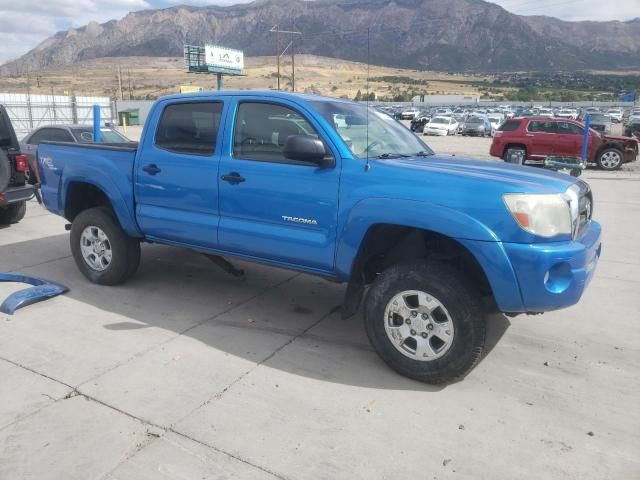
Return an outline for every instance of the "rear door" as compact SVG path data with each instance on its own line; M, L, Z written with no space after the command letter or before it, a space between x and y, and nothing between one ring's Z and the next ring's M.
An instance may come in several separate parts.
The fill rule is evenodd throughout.
M225 113L225 103L221 100L186 100L178 102L166 102L158 107L148 121L150 126L157 125L156 131L146 131L136 163L135 188L137 219L142 230L148 237L191 246L210 248L217 248L218 208L218 170L222 120Z
M554 153L554 147L556 139L556 121L538 120L531 120L528 125L525 133L528 141L528 157L539 159L543 158Z
M305 108L287 100L248 96L237 98L234 110L233 128L226 139L220 166L220 222L219 237L221 249L282 264L303 266L317 271L329 271L333 270L337 224L339 176L339 162L328 168L321 168L314 164L284 158L283 146L290 135L309 135L322 139L329 156L334 155L322 129Z
M582 143L583 129L575 124L568 122L557 122L557 129L556 140L554 144L554 154L560 156L571 156L575 157L580 155Z

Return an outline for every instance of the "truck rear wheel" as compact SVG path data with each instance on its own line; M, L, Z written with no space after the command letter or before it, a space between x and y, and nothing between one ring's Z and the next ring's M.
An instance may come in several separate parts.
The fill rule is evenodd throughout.
M382 359L393 369L404 376L427 383L438 384L449 382L468 373L480 359L484 349L485 339L485 314L478 294L463 281L459 273L446 265L436 262L420 261L415 263L392 266L375 280L368 294L365 311L365 327L371 344Z
M75 262L80 270L91 282L103 285L114 285L122 283L132 276L137 270L140 260L140 242L123 231L114 215L108 208L100 207L83 211L75 218L72 224L70 239L71 249Z

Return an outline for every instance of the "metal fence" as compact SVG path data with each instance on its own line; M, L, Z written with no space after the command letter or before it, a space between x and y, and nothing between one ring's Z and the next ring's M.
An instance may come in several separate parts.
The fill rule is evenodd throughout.
M0 102L6 109L19 138L39 126L55 124L93 124L93 105L100 105L101 117L101 124L114 123L115 117L115 110L109 97L67 96L51 95L43 95L0 93Z

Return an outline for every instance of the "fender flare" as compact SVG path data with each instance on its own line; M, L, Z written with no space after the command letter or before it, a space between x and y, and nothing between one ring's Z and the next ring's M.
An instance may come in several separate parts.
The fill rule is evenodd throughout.
M135 219L135 217L128 207L129 204L117 187L109 178L103 175L99 176L88 177L85 175L69 175L65 177L65 181L60 198L61 203L60 210L64 213L70 189L73 184L85 184L93 186L103 192L108 199L115 214L123 230L129 235L135 237L143 237ZM86 178L92 178L91 182Z
M359 253L362 242L370 228L377 224L389 224L431 231L452 238L495 242L499 241L494 232L474 218L464 213L451 208L432 203L411 200L388 198L371 198L361 200L353 206L344 222L338 238L336 253L336 270L338 277L345 280L350 278L352 266Z
M0 305L0 312L6 314L13 315L17 309L54 297L67 292L69 290L66 286L37 277L33 277L20 274L4 273L0 273L0 282L11 282L24 283L32 285L30 288L23 289L13 293Z

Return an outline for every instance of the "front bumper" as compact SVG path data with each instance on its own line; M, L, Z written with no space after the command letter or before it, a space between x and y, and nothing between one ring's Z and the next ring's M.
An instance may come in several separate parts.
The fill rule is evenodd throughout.
M0 192L0 208L11 204L29 200L34 196L35 192L35 186L27 184L19 187L10 187L4 192Z
M432 130L424 129L423 133L426 135L439 136L446 136L448 132L447 130Z
M601 252L601 225L593 220L580 238L571 241L533 244L504 243L503 245L518 280L525 312L541 312L565 308L578 302L593 277Z

